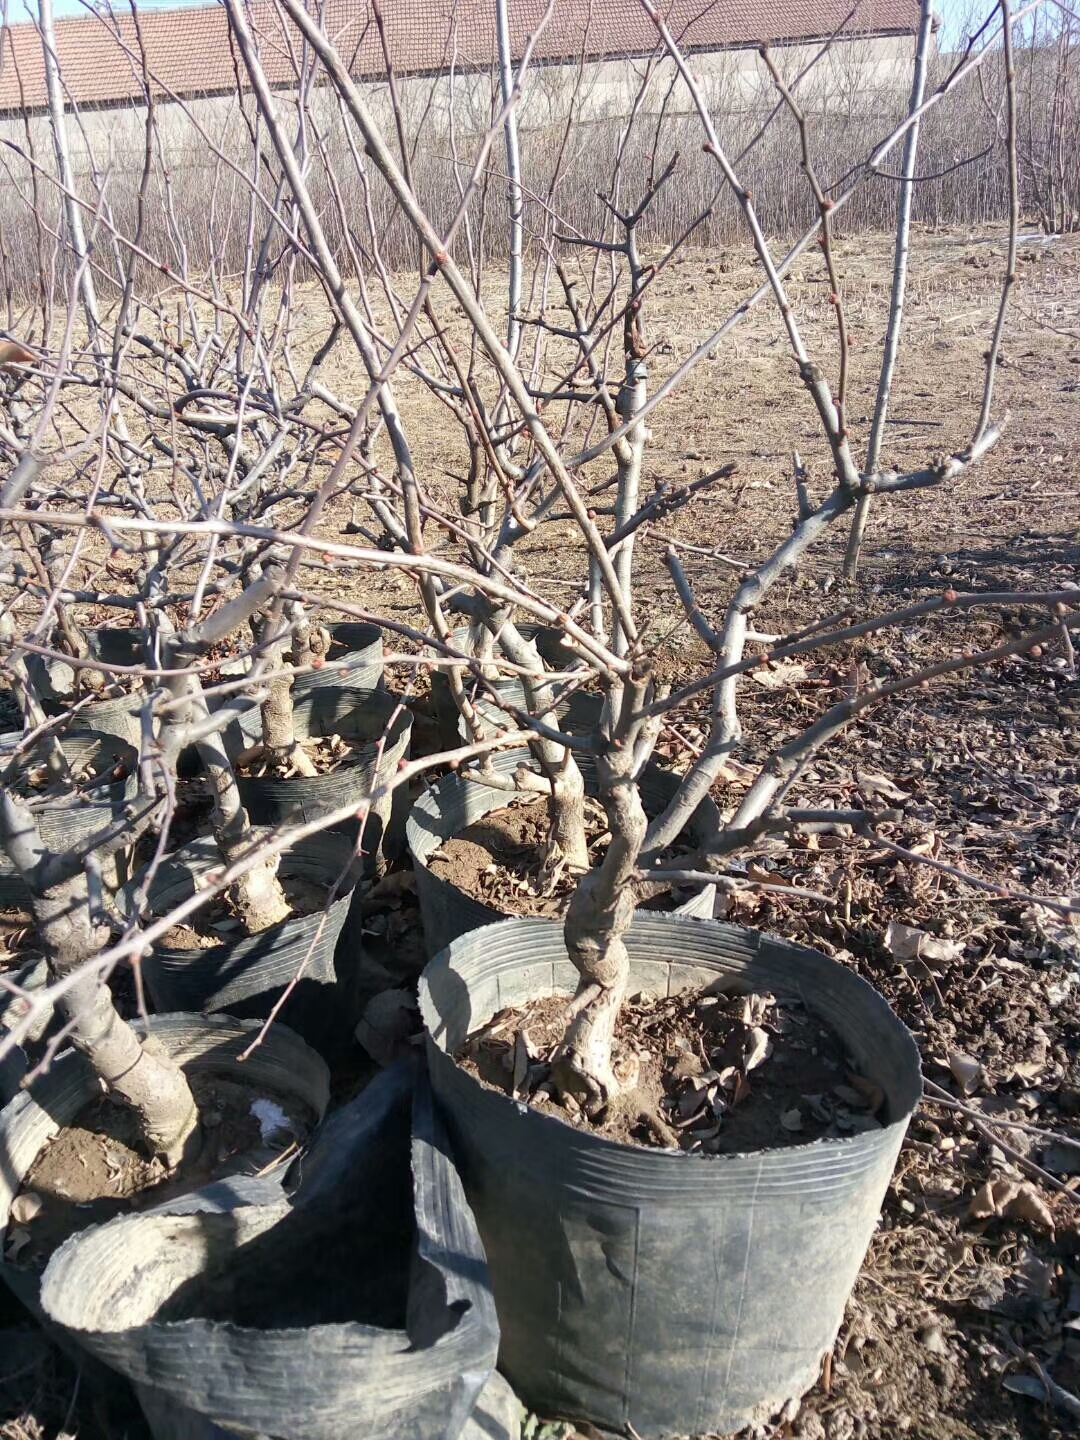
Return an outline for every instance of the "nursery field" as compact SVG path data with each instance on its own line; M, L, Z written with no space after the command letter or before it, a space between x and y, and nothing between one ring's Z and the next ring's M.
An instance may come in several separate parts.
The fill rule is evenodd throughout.
M760 846L747 871L769 888L725 898L724 918L811 945L860 972L886 997L917 1039L927 1082L840 1334L815 1389L753 1435L754 1440L892 1440L1057 1440L1080 1426L1080 916L1055 913L1038 899L1080 896L1080 678L1068 640L900 696L850 725L841 749L825 747L790 798L805 808L897 805L904 815L886 842L840 833ZM858 585L842 584L843 524L774 590L754 624L781 636L831 613L862 620L942 593L1080 588L1080 238L1025 237L998 369L995 413L1010 412L1000 443L950 486L874 501ZM677 605L662 557L674 542L707 616L718 621L737 577L790 531L794 509L792 450L799 450L812 494L826 491L829 457L773 308L763 303L651 418L642 493L729 467L690 507L644 528L637 544L649 651L679 684L707 671L709 655ZM964 448L981 399L981 368L1000 293L1003 233L917 232L902 355L894 389L884 464L903 470ZM729 817L766 756L828 706L871 680L1001 640L1000 620L976 614L922 618L894 632L754 673L742 688L743 739L713 795ZM136 1407L102 1395L0 1294L0 1440L143 1440L148 1433ZM689 254L662 270L644 314L652 389L663 382L758 281L751 250ZM891 239L845 236L836 245L853 345L847 418L861 448L874 402L874 357L887 319ZM364 919L389 987L414 981L425 959L412 880L405 862L373 890ZM422 482L434 498L449 493L464 464L428 390L403 378L398 393ZM313 567L305 584L373 614L423 628L413 585L390 569L343 579ZM521 546L524 570L543 592L580 583L580 533L554 523ZM799 264L790 288L810 350L828 355L835 322L818 256ZM657 756L678 770L700 750L708 727L708 698L702 695L661 732ZM526 1440L592 1440L600 1432L542 1416L527 1419ZM388 676L426 719L425 680L404 664ZM315 352L327 323L312 293L299 343ZM353 1095L372 1073L360 1060L335 1077L338 1097ZM334 539L360 508L341 498L320 525ZM342 360L327 381L339 396L355 393L361 372ZM601 460L586 472L602 520L608 471ZM1005 627L1028 624L1022 601Z

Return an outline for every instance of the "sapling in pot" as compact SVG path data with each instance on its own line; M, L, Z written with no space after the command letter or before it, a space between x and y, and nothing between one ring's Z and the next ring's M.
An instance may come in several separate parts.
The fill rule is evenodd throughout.
M683 161L664 150L660 125L646 175L632 171L621 144L602 205L608 228L596 238L545 209L530 301L522 291L520 265L511 268L506 337L481 294L482 256L467 243L468 185L460 205L437 217L421 200L400 157L325 31L297 0L282 0L282 9L317 56L346 119L362 137L364 187L382 183L384 199L412 230L431 264L381 366L370 351L374 316L348 301L341 314L371 377L366 405L377 406L391 443L392 478L369 464L368 497L374 518L415 576L430 628L428 642L474 742L492 733L491 706L528 732L550 808L545 863L557 856L577 879L562 922L566 949L580 977L546 1083L598 1116L621 1087L613 1065L613 1036L628 983L626 936L641 888L690 877L730 890L754 886L736 860L768 837L796 837L824 827L872 828L896 818L893 811L863 808L821 815L786 802L814 755L875 705L941 677L1023 653L1072 622L1052 609L1064 596L1040 594L1047 623L1030 633L865 687L774 747L737 806L696 854L664 855L740 745L739 690L746 671L885 632L906 622L905 611L861 620L824 615L790 635L760 633L753 624L775 590L840 521L866 511L864 500L948 486L996 445L1004 420L992 419L1000 318L985 367L982 403L970 438L953 453L900 471L881 467L879 438L896 368L907 268L895 264L888 336L876 358L879 414L867 466L860 467L849 411L853 363L836 234L845 204L909 137L904 173L898 179L896 255L908 255L913 155L920 119L980 68L987 52L975 51L928 97L923 81L934 10L925 4L909 110L841 184L826 190L806 108L785 66L765 49L760 62L777 98L766 125L792 124L800 140L812 224L797 244L778 257L698 82L660 13L644 0L668 73L700 122L702 146L715 177L715 197L666 252L647 258L641 233ZM736 577L720 622L710 620L680 555L696 551L675 540L663 554L670 587L659 605L635 584L636 541L676 511L694 514L734 469L728 462L687 483L662 482L643 495L651 413L760 303L772 301L825 458L813 481L799 452L792 453L792 531L762 561L733 562L711 546L697 547L714 567ZM720 196L738 212L762 279L650 396L649 300ZM390 374L420 334L427 359L412 369L459 431L468 466L456 518L421 482ZM244 11L229 5L233 33L325 286L338 295L341 280L304 171L290 161L290 139L272 112L270 88ZM646 816L637 781L662 729L699 693L712 696L709 734L663 814ZM820 249L836 340L835 377L809 343L786 276L812 243ZM713 656L708 675L676 684L653 663L657 638L676 623L676 606ZM533 38L474 161L478 175L500 130L506 131L512 217L523 190L514 131L516 102L527 90ZM609 837L600 863L592 867L583 826L583 786L574 755L591 753ZM591 733L569 734L558 725L557 700L585 684L601 692L603 711ZM574 562L584 549L586 573L529 578L528 543L546 534ZM573 665L557 674L547 669L515 624L524 619L557 628ZM469 338L468 368L430 308L443 288L452 296ZM949 592L924 606L927 615L998 602ZM450 617L463 613L482 642L471 656L457 644ZM427 543L436 528L462 548L467 564L446 562ZM1017 213L1015 189L1001 316L1011 287ZM1015 166L1015 93L1007 75L1008 142ZM547 188L537 179L528 193L556 195L558 170ZM522 771L515 788L536 790L536 774ZM491 674L520 681L523 702ZM467 679L485 696L485 714L472 702ZM1011 17L1002 6L999 32L1009 44ZM399 148L408 120L394 102ZM507 784L480 764L478 782ZM464 261L452 248L459 230L467 236ZM639 121L634 107L623 140Z
M671 1206L707 1216L712 1255L734 1256L741 1273L703 1281L695 1234L648 1252L654 1278L677 1259L700 1306L688 1336L777 1355L776 1293L763 1305L766 1340L742 1337L762 1276L787 1278L789 1239L769 1205L811 1166L843 1223L848 1153L864 1167L856 1236L831 1280L830 1314L807 1328L796 1368L733 1406L739 1414L811 1382L874 1224L918 1086L918 1054L883 1000L845 966L747 930L637 913L644 895L680 884L710 885L722 900L770 890L769 872L745 863L783 845L861 834L896 852L894 779L845 808L799 802L808 767L891 701L998 662L1028 664L1042 646L1071 650L1075 594L940 591L894 610L867 588L788 587L850 524L849 583L912 492L944 493L993 450L1006 426L997 365L1017 266L1016 102L1008 2L936 88L927 80L934 6L922 4L910 102L840 178L815 107L832 40L799 59L764 51L756 64L771 97L760 131L736 146L653 0L642 0L656 42L615 143L603 195L574 193L587 86L576 86L553 146L521 146L516 131L550 14L514 43L502 0L500 92L481 123L449 105L445 185L428 188L413 170L440 107L405 104L385 35L391 127L383 126L320 19L299 0L278 0L271 17L226 0L241 89L243 165L198 130L243 212L230 229L248 236L238 284L193 269L185 220L163 175L166 240L125 236L102 185L95 212L110 241L89 251L72 186L59 177L72 303L16 437L0 433L10 472L0 502L13 553L51 537L47 564L3 562L14 596L5 648L12 683L33 691L25 654L84 667L90 658L54 632L85 605L131 617L144 652L139 801L149 829L175 816L178 754L194 745L209 785L217 860L184 916L224 890L249 934L271 932L289 910L276 872L281 853L325 824L364 823L377 797L445 760L471 783L544 805L544 823L524 883L563 885L558 923L510 920L430 961L427 998L443 980L445 1012L428 1009L433 1066L441 1020L467 1060L471 1017L499 1031L508 1065L486 1089L444 1053L438 1083L474 1181L487 1164L485 1227L504 1313L525 1271L563 1328L535 1349L563 1357L589 1341L618 1353L614 1322L589 1310L594 1277L638 1324L637 1240L669 1234L665 1213L650 1233L634 1194L620 1210L623 1169L670 1175ZM920 122L1004 52L1002 162L1010 194L1000 291L975 415L927 398L946 444L936 456L886 429L902 346ZM409 677L438 668L462 722L462 741L303 824L259 831L241 803L231 721L260 707L261 758L278 772L307 766L290 679L326 656L321 625L332 616L379 626L401 643L386 663ZM781 1141L718 1158L710 1131L765 1083L761 1023L771 992L801 967L821 984L806 1005L857 994L859 1022L842 1038L868 1126L846 1146L814 1143L789 1112ZM78 1044L122 1041L134 1075L155 1072L103 1004L101 966L163 939L170 917L144 918L164 831L135 897L143 923L107 949L99 888L41 840L16 797L3 801L4 845L29 887ZM731 1093L710 1116L637 1099L644 1049L632 1028L634 990L694 983L706 1014L742 975L748 987ZM897 196L889 307L881 346L852 342L844 217L852 198L877 185ZM797 212L756 193L764 137L785 125L799 151L804 232L780 247L763 217ZM885 635L1019 605L1032 623L961 643L933 662L885 651ZM522 970L574 993L526 997L546 1005L543 1053L530 1043L528 1016L486 1013L477 991L495 972L511 994ZM836 654L872 663L788 707L746 678L782 680L789 665ZM774 404L744 416L718 392L754 359L774 378ZM678 269L723 220L741 227L735 266ZM644 768L655 753L681 755L682 768L662 806L645 805ZM95 421L48 452L64 391L99 408ZM514 1219L532 1201L565 1268L519 1240ZM641 1434L724 1428L711 1410L652 1419ZM674 453L665 406L707 372L724 377L681 412ZM149 1141L170 1156L185 1146L183 1092L176 1106ZM108 335L94 291L106 252L120 316ZM714 1061L678 1032L666 1078ZM490 240L504 233L511 262L505 286L489 273ZM156 120L149 112L139 216L148 212ZM575 1410L624 1429L634 1415L571 1399ZM533 762L511 774L485 757L528 745ZM608 1145L618 1116L654 1153ZM711 1351L695 1395L710 1398L725 1357ZM771 478L744 481L732 456L753 451ZM250 654L250 669L210 679L224 652ZM559 663L544 662L528 626L557 635ZM710 834L686 834L704 802L720 804ZM402 238L420 268L395 273L390 247ZM596 1163L602 1173L586 1204L571 1187ZM740 1295L732 1337L717 1321L731 1293ZM829 1256L802 1280L809 1310ZM90 954L88 990L75 987L78 947ZM792 513L775 525L779 475ZM816 1199L799 1213L808 1236L817 1226ZM39 703L27 727L51 735ZM656 1324L656 1355L677 1325Z
M150 1039L141 1040L121 1017L96 956L108 946L113 928L105 912L100 866L115 849L130 848L160 808L155 796L141 796L121 809L105 828L57 852L44 845L33 810L11 787L18 759L9 763L0 786L0 836L6 854L26 886L42 952L48 965L56 1003L74 1045L84 1054L110 1094L135 1110L147 1149L173 1167L199 1146L198 1121L194 1097L181 1069ZM69 788L68 801L78 792Z

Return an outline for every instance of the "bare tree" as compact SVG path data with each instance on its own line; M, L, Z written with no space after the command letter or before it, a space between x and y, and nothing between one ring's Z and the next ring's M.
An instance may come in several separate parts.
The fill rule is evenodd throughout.
M234 186L228 224L243 227L241 297L214 266L198 275L166 181L170 259L58 171L33 170L113 246L70 245L66 334L30 387L21 435L0 435L12 468L0 509L12 545L9 673L27 692L28 739L53 732L22 674L28 654L142 682L140 777L144 809L166 836L178 753L194 743L211 781L222 870L181 915L228 888L250 929L273 923L283 904L273 871L282 850L313 830L356 815L355 805L267 836L250 830L222 733L233 720L260 707L263 747L280 762L303 765L289 713L290 680L325 654L315 612L376 621L408 643L388 663L441 670L461 718L463 744L413 761L371 793L369 805L426 768L470 762L476 782L545 795L550 815L544 865L576 877L562 931L580 979L552 1069L561 1092L595 1114L624 1083L613 1069L612 1040L629 973L624 936L643 893L686 880L730 889L748 883L731 862L763 841L842 824L871 832L889 816L870 810L818 813L788 800L820 748L892 696L1060 638L1076 625L1069 592L1023 596L1047 618L1028 633L860 688L779 743L731 815L689 855L671 850L740 742L742 681L748 671L930 616L1009 604L1010 597L952 593L888 615L824 616L784 637L755 628L774 589L840 521L865 512L870 499L949 485L998 441L993 378L1014 268L1018 202L1014 183L1007 270L979 414L966 446L901 473L880 469L881 439L899 347L918 142L924 123L1005 50L1007 142L1015 179L1016 93L1008 43L1015 17L1004 0L979 43L928 94L925 79L933 5L924 4L910 103L839 177L816 139L813 82L832 40L799 73L766 50L759 70L771 103L738 150L659 9L642 0L657 38L608 155L604 192L570 208L561 203L584 84L575 87L554 166L533 184L515 122L530 93L536 35L513 57L501 8L487 111L469 133L453 117L438 140L448 151L448 182L433 194L413 168L419 144L434 147L435 82L398 81L387 44L388 101L367 91L303 0L276 0L271 18L228 0L244 144L229 152L208 135L217 184ZM647 491L651 417L758 307L772 303L821 441L817 481L794 455L792 528L760 563L732 562L713 544L700 550L729 583L720 615L708 615L676 542L665 548L661 601L640 581L643 540L677 510L691 514L731 467ZM850 354L836 225L901 146L891 319L876 368L879 398L863 469L846 413ZM649 308L671 267L724 209L738 217L762 278L661 379ZM744 166L783 127L795 135L809 223L783 252L772 243ZM663 727L701 693L711 698L709 737L661 814L646 814L639 781ZM89 604L125 612L140 636L141 663L108 671L60 640ZM649 230L688 162L668 139L672 95L695 126L710 180L663 249ZM786 278L819 247L835 322L835 350L814 351ZM105 368L76 324L83 274L124 297ZM34 890L77 883L32 839L13 799L4 842ZM671 676L654 663L658 634L678 623L692 628L712 653L703 677ZM166 933L164 916L95 940L92 980ZM610 839L593 867L585 827L583 757L589 756ZM484 283L493 229L511 265L505 312ZM124 580L109 592L73 577L104 551L124 561ZM375 591L389 574L415 588L417 614L404 620ZM579 730L564 721L566 703L584 688L598 695L596 721ZM508 779L485 761L493 751L528 744L534 761ZM545 664L529 625L554 629L565 664ZM214 648L226 642L245 662L236 679L214 675ZM56 948L56 982L80 1016L63 940ZM420 273L394 269L402 232L424 255ZM50 553L21 581L14 557L39 545L46 536ZM268 71L269 54L292 56L290 85ZM544 537L560 557L545 574L534 560ZM321 334L301 328L316 300L327 318ZM144 140L151 159L162 138L152 116ZM74 694L58 729L75 724L82 701ZM95 420L82 419L72 396L92 397ZM145 201L158 170L147 160L140 197Z

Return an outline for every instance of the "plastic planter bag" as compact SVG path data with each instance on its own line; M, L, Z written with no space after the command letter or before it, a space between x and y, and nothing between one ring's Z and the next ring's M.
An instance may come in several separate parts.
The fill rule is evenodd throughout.
M578 974L567 957L558 922L512 919L464 936L428 965L419 988L434 1090L447 1121L491 1266L502 1334L500 1366L524 1401L539 1413L583 1420L644 1439L729 1432L764 1419L815 1382L875 1227L902 1138L921 1091L918 1050L883 998L851 970L813 950L735 926L638 911L627 935L632 988L663 995L697 987L738 992L761 990L799 998L833 1028L862 1072L883 1088L884 1126L852 1136L741 1154L701 1155L628 1146L582 1130L481 1085L451 1058L466 1036L503 1008L575 988Z
M432 1107L426 1079L414 1082L412 1067L394 1067L324 1124L312 1147L294 1166L295 1190L274 1203L246 1204L243 1187L215 1188L142 1215L127 1216L71 1239L54 1255L42 1283L45 1313L92 1354L134 1381L163 1440L210 1440L221 1432L305 1440L457 1440L494 1368L498 1331L482 1247Z

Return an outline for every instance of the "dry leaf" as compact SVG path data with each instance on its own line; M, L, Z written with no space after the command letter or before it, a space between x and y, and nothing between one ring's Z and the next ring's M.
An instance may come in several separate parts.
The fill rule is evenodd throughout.
M1040 904L1033 904L1026 909L1021 917L1023 926L1038 942L1044 953L1053 958L1060 958L1075 965L1080 964L1080 917L1074 914L1062 915Z
M945 962L955 960L962 955L964 947L962 942L942 939L931 935L924 931L897 921L891 921L885 935L885 945L890 954L900 962L916 958L928 962Z
M872 772L855 770L855 778L862 792L870 799L882 798L898 802L904 801L910 798L910 793L902 790L884 775Z
M1049 1209L1036 1190L1031 1185L1025 1184L1019 1187L1017 1191L1006 1204L1003 1212L1008 1218L1024 1220L1052 1231L1055 1229L1053 1217Z
M958 1050L949 1052L948 1059L949 1068L963 1095L971 1096L985 1079L985 1071L980 1062L965 1052Z
M1025 1221L1053 1231L1055 1227L1053 1217L1048 1207L1033 1186L1001 1177L983 1185L972 1199L969 1212L972 1219L1006 1218Z
M1002 1177L995 1180L986 1182L976 1193L971 1202L969 1209L970 1218L978 1220L994 1218L1001 1216L1009 1202L1019 1193L1021 1187L1018 1182Z
M760 686L769 689L780 689L805 682L809 677L807 667L801 663L792 661L772 664L766 667L758 667L748 672L750 678Z
M690 1147L691 1152L696 1152L704 1142L715 1139L721 1133L721 1126L717 1124L700 1130L696 1129L689 1132L692 1143Z
M1011 1080L1019 1079L1027 1081L1035 1080L1046 1068L1046 1059L1045 1054L1042 1058L1014 1063L1010 1077Z
M757 1067L772 1054L773 1047L767 1033L759 1027L754 1027L749 1032L744 1042L743 1051L743 1060L744 1070L748 1073Z
M832 1087L832 1094L846 1105L861 1109L866 1107L866 1099L853 1087L841 1083Z
M707 1097L708 1087L704 1086L699 1088L691 1085L679 1096L678 1107L680 1120L688 1121L695 1117L704 1109Z
M747 866L746 871L747 879L758 883L789 888L796 888L796 882L777 871L768 870L751 861ZM817 839L828 837L811 837Z
M19 1225L25 1225L32 1221L41 1211L43 1204L41 1197L33 1192L26 1192L16 1197L10 1208L10 1217L13 1222Z
M860 1096L860 1107L876 1113L883 1106L885 1099L884 1091L879 1084L857 1073L849 1072L848 1077L848 1083Z
M755 992L744 997L740 1013L743 1022L749 1026L758 1026L763 1023L769 1011L775 1004L775 996L768 992Z
M718 779L728 783L748 783L756 777L757 773L755 768L735 760L728 759L724 761L717 773Z

